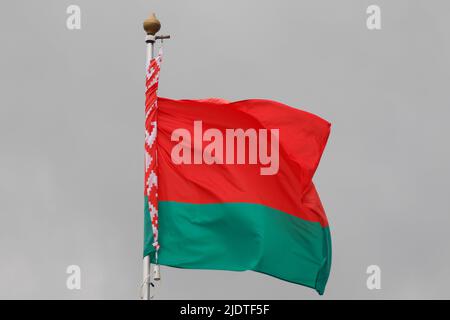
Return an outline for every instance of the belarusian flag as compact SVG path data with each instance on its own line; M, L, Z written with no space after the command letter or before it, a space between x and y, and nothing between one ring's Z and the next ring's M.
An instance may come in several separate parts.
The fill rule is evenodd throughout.
M252 270L274 276L281 279L313 288L323 294L330 270L331 260L331 241L327 218L312 180L329 136L330 123L312 114L269 100L249 100L230 102L218 99L198 100L173 100L165 98L157 98L157 162L159 219L154 227L158 229L160 249L158 255L158 264L183 268L233 270L237 271ZM144 256L149 254L154 262L155 248L148 198L146 196L145 233Z

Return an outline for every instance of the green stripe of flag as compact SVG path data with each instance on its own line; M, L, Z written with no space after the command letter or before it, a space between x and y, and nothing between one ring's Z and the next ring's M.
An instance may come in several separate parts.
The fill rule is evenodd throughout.
M313 288L323 294L330 270L331 262L331 241L329 228L320 226L318 222L311 222L263 205L246 203L195 204L166 201L160 201L159 207L159 264L175 267L194 269L213 269L239 271L252 270L274 276L281 279ZM148 208L146 204L144 256L150 254L154 262L151 226L149 219Z

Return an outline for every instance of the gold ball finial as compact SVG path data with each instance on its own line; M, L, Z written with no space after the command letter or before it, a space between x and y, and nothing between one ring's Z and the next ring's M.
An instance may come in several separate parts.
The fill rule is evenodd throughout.
M147 34L150 35L154 36L160 29L161 28L161 24L159 20L156 17L155 13L152 13L145 21L144 19L143 27Z

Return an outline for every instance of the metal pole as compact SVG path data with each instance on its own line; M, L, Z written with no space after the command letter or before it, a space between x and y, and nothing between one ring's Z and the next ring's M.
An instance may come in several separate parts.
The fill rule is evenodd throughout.
M143 284L142 291L143 289L142 296L142 300L150 300L150 280L151 268L150 255L149 257L148 255L144 257L143 262Z
M145 39L146 43L146 67L150 61L150 60L154 58L154 51L155 35L159 30L161 26L159 22L154 13L153 13L144 21L143 26L147 34ZM150 294L151 267L150 256L145 256L143 260L143 289L142 300L150 300L151 295Z

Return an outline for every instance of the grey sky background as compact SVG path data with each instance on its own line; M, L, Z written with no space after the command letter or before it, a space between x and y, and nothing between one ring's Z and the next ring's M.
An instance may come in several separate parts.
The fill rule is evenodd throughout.
M2 1L0 8L0 298L137 299L142 275L143 201L143 131L145 43L142 23L150 11L155 11L162 24L161 32L170 34L172 39L164 43L164 58L160 83L160 95L175 98L220 97L231 100L254 98L273 99L317 114L332 122L332 133L315 179L330 222L333 244L333 265L325 296L321 297L313 290L253 272L202 271L162 268L162 280L156 297L162 299L380 299L449 298L450 163L449 136L450 25L448 1L367 1L363 0L323 1L236 1L109 1L103 0L43 1ZM369 31L366 27L366 7L371 4L380 5L382 12L382 31ZM71 3L81 6L82 30L69 31L66 27L66 9ZM72 264L80 265L82 273L82 289L70 291L66 287L66 267ZM382 271L381 290L367 290L365 269L372 264L380 265Z

